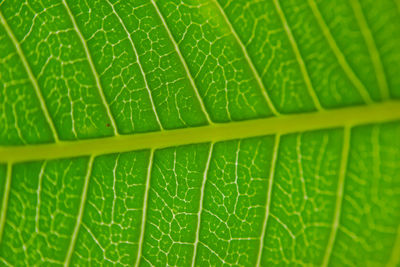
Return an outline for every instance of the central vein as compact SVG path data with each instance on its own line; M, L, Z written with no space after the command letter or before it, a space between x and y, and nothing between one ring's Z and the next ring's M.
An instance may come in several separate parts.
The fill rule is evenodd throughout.
M62 141L58 143L20 146L12 146L0 147L0 162L18 162L72 157L105 154L145 149L155 149L195 143L214 142L274 134L284 134L330 128L349 127L365 124L376 123L400 120L400 101L389 101L381 103L364 106L350 107L312 113L295 114L276 117L218 124L214 124L206 126L155 132L83 140L73 141Z

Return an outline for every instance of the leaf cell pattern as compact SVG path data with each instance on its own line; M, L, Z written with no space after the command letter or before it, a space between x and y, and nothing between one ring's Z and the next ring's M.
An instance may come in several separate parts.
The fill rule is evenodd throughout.
M397 0L282 1L278 0L142 0L132 1L110 0L83 1L3 0L0 4L0 189L0 266L60 265L69 266L94 265L163 266L398 266L400 262L400 105L400 5ZM229 132L218 132L219 125L227 125L231 131L238 131L249 122L258 120L276 125L285 120L293 122L283 130L278 127L263 134L251 128L238 139L229 138ZM146 136L159 139L153 144L150 139L142 149L113 150L112 142L128 136ZM93 140L88 150L63 157L62 148ZM336 127L324 127L324 121L335 119L328 114L348 114L351 120L335 123ZM58 148L61 152L52 158L41 157L41 149ZM203 142L195 142L205 128L216 134ZM192 134L184 143L171 133L188 130ZM381 116L368 116L368 109L382 110ZM303 114L319 114L309 125ZM18 148L33 148L25 155ZM359 106L360 114L353 114L354 106Z

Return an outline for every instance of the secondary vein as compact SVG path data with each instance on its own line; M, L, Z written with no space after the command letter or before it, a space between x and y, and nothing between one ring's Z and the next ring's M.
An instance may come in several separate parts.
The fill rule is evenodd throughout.
M55 142L59 142L59 138L54 124L49 112L44 98L37 81L36 77L35 77L22 49L19 43L0 10L0 22L4 27L15 48L18 55L21 60L27 74L33 86L42 110L44 114L45 119L49 126L54 138Z
M380 54L376 45L376 43L372 34L369 26L364 14L361 6L358 0L349 1L352 7L357 21L361 30L361 32L366 43L370 57L373 63L373 67L375 72L375 75L377 79L381 93L381 97L384 99L388 99L390 96L389 90L386 77Z
M10 193L11 180L12 174L12 163L8 163L7 165L6 176L5 186L3 194L2 204L0 212L0 244L1 242L5 224L7 211L9 195Z
M146 222L147 208L148 202L148 198L150 186L151 173L152 171L154 155L154 150L151 150L150 153L148 167L146 178L146 181L144 195L143 203L142 216L141 227L139 239L137 255L135 265L135 267L137 267L140 265L140 261L142 257L142 250L143 246Z
M256 68L253 63L253 61L249 55L246 47L236 32L232 24L229 20L224 10L221 6L218 0L214 0L215 3L231 32L233 36L236 40L240 47L243 53L244 57L248 64L257 82L257 83L261 90L261 92L267 104L271 111L275 116L279 116L280 114L277 110L269 96L263 82L258 70Z
M93 167L93 164L95 156L93 154L89 159L87 170L81 197L81 200L78 212L75 226L71 238L68 248L68 249L64 263L65 267L70 265L70 263L75 246L82 221L87 195L89 184L90 179Z
M363 99L365 103L369 104L374 102L365 86L360 80L351 67L347 61L344 55L338 46L335 39L331 33L329 28L322 16L317 5L314 0L308 0L308 3L316 20L320 27L323 34L335 56L339 64L346 74Z
M276 165L277 160L280 141L280 137L278 134L275 139L275 142L273 152L269 178L266 200L266 205L264 219L263 224L260 241L259 248L259 250L257 258L257 262L256 266L261 266L262 255L264 246L264 241L265 239L267 226L270 213L272 190L272 189L274 182L274 180Z
M86 41L83 36L70 9L68 5L65 0L62 1L62 2L69 16L75 30L81 42L91 70L95 79L96 85L98 89L100 97L109 119L113 128L114 134L115 136L119 135L117 126L104 93L99 76L95 67L88 47Z
M125 32L131 45L137 61L138 65L138 66L143 77L152 108L155 115L156 120L161 130L163 130L164 129L162 124L159 118L153 98L151 90L147 80L146 74L144 70L140 59L139 54L136 48L136 46L124 22L118 13L115 9L113 4L108 0L105 1L111 6L113 12L119 21Z
M344 191L344 187L347 170L348 158L349 157L350 145L351 131L350 127L345 127L344 131L343 140L341 161L339 169L339 179L337 184L337 188L335 210L332 228L324 255L321 267L322 266L325 267L329 264L336 238L339 227L340 221L340 217L343 199Z
M199 210L197 214L198 219L197 217L196 235L194 245L194 249L191 266L194 267L196 259L199 241L200 233L201 215L203 210L204 194L205 186L207 178L209 168L212 156L214 144L211 144L209 150L208 158L207 160L202 183L200 191L200 193Z
M206 108L203 100L193 78L185 59L184 58L176 41L172 34L166 21L157 4L154 0L150 0L161 21L169 37L169 38L173 45L184 68L188 78L192 86L197 99L206 118L209 124L213 124L213 121L212 121L208 112Z
M393 245L393 249L392 250L391 255L387 264L385 265L388 267L393 267L398 266L398 265L400 262L400 252L399 254L400 248L400 223L399 223L396 235L395 241Z
M309 94L312 99L315 106L317 110L323 110L324 108L322 107L312 83L311 79L306 66L291 29L288 23L285 15L278 0L273 0L274 4L286 34L288 38L293 51L295 55L297 61L305 83Z

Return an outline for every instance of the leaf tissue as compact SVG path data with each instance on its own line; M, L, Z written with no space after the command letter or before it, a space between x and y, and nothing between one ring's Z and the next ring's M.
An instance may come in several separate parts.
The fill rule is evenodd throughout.
M47 0L0 0L0 266L376 266L400 266L400 0Z

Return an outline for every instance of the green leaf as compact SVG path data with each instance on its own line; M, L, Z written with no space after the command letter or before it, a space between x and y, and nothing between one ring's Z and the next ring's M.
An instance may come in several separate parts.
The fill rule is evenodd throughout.
M400 2L396 0L169 0L53 0L0 0L0 266L70 265L203 266L239 265L244 266L400 266Z

